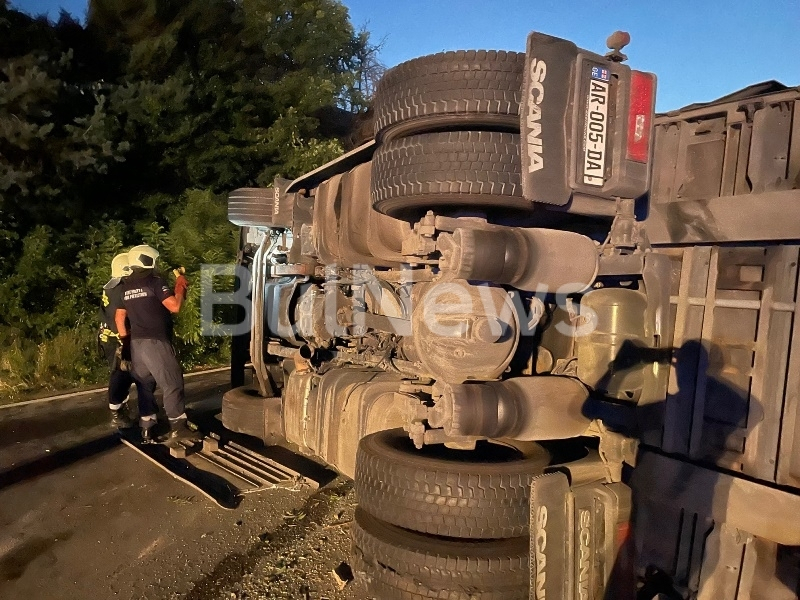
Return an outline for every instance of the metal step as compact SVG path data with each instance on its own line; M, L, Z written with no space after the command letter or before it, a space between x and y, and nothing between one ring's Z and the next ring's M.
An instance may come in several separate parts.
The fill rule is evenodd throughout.
M180 457L199 469L213 472L226 480L241 494L253 493L278 487L293 489L318 489L319 484L296 471L258 452L233 441L223 440L217 435L212 433L204 438L200 450L189 444L185 444L186 454Z

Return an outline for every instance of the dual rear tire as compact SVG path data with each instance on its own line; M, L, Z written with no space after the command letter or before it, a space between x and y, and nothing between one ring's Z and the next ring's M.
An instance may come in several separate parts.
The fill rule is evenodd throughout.
M496 51L455 51L426 56L408 61L388 71L379 84L375 98L375 136L379 143L373 159L372 190L373 206L380 212L397 218L414 220L429 210L445 213L489 213L530 211L530 203L522 198L519 141L520 104L525 56L521 53Z
M427 210L446 212L456 209L471 211L488 210L497 211L502 210L523 211L529 209L530 203L523 198L521 187L519 134L506 132L463 130L423 133L390 141L380 146L373 157L372 174L372 196L374 208L395 218L412 218L420 216Z
M357 508L352 530L354 565L356 572L362 573L372 594L383 600L527 600L529 572L528 561L528 539L520 537L502 540L468 541L430 537L397 527L376 518L361 508Z
M355 485L359 504L353 529L353 551L357 570L363 573L372 592L382 600L463 599L527 598L529 581L528 554L528 511L530 481L548 465L549 455L538 445L530 444L526 451L501 443L480 442L473 451L447 449L442 445L431 445L417 451L403 429L377 432L362 439L357 454Z
M525 55L521 53L500 51L463 50L439 53L409 60L389 70L379 83L374 101L376 138L383 142L427 131L450 128L475 129L500 129L519 130L519 117Z
M359 503L353 527L353 550L356 570L364 575L373 594L382 600L527 600L529 581L528 555L528 499L531 477L541 473L549 458L540 446L527 453L505 444L482 442L474 451L450 450L439 444L416 450L403 429L378 432L360 440L354 478ZM517 52L457 51L416 58L388 71L379 84L374 103L376 148L372 161L371 194L374 209L389 216L414 221L431 209L439 214L492 216L531 211L531 204L522 198L519 121L525 55Z

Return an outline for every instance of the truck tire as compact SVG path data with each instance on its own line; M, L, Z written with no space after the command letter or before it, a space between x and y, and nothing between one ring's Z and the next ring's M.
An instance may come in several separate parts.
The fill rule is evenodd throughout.
M357 507L352 528L354 564L356 572L365 574L370 592L382 600L417 600L428 599L451 600L527 600L529 581L529 540L525 537L501 540L478 541L446 540L413 533L380 521Z
M521 188L519 134L479 131L455 131L420 134L383 143L375 152L372 163L371 189L373 205L378 211L393 217L414 218L433 208L530 211L533 205L523 198Z
M534 450L526 455L514 448L481 441L475 451L451 450L441 445L431 445L417 451L404 429L393 429L371 434L360 441L356 457L355 486L359 506L371 514L396 526L419 532L455 538L486 539L511 538L527 534L529 527L529 491L532 478L541 473L549 461L549 454L535 443L530 445Z
M384 141L421 132L450 127L469 129L500 128L518 132L525 55L515 52L475 50L467 51L462 50L429 55L407 61L389 70L378 84L375 97L375 133L379 140Z

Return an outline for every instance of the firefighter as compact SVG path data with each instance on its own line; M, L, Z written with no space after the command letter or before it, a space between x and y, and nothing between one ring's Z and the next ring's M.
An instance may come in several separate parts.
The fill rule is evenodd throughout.
M156 271L156 263L159 253L149 245L139 245L128 251L128 262L132 272L122 284L121 305L116 311L115 319L123 344L130 345L133 376L151 391L158 385L162 389L164 407L170 427L167 443L173 445L184 439L197 440L197 433L189 426L185 409L183 374L171 343L172 320L171 315L179 312L185 298L188 285L186 278L181 274L177 276L174 292ZM153 441L153 427L158 422L155 409L149 414L140 412L140 424L143 441ZM131 327L125 326L127 317Z
M116 310L120 305L123 278L130 274L127 252L119 254L111 260L111 279L103 286L102 299L101 322L98 337L100 347L108 363L110 371L108 390L109 407L112 415L111 422L114 427L124 429L132 427L134 424L130 417L127 403L131 385L134 381L130 369L130 356L124 351L115 321ZM144 406L147 412L150 406L155 404L155 399L151 391L137 383L137 394L140 412Z

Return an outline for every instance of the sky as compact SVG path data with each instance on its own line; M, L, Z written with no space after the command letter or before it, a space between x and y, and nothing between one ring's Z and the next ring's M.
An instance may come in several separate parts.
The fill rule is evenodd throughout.
M800 86L800 60L796 57L800 34L800 0L620 0L603 2L583 0L393 0L344 0L354 26L369 31L372 42L381 46L379 58L388 67L418 56L449 50L468 49L487 49L524 51L527 34L533 30L571 40L580 47L602 54L606 52L605 39L615 30L629 31L632 40L625 50L632 68L654 72L658 76L657 111L664 112L696 102L710 101L754 83L775 79L789 86ZM11 0L11 6L33 15L46 14L56 19L61 8L81 19L85 16L87 0Z

